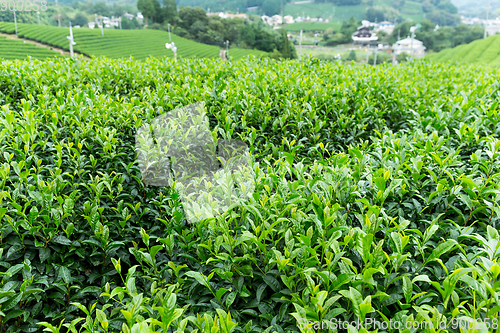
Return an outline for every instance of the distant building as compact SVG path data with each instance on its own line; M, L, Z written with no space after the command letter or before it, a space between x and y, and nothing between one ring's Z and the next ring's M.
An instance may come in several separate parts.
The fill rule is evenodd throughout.
M283 24L283 20L282 16L278 15L273 15L271 18L274 26L275 25L279 25Z
M275 15L271 17L265 15L261 16L261 17L264 23L268 24L272 26L277 26L283 24L283 17L282 17L279 15Z
M135 16L131 14L126 13L122 16L124 17L131 20L135 18Z
M88 25L90 29L94 29L96 23L94 22L88 22Z
M289 24L294 23L294 20L292 16L290 15L286 15L285 17L284 15L284 20L286 24Z
M138 12L136 15L137 18L141 20L145 19L144 18L141 12Z
M499 33L500 33L500 22L498 23L494 22L496 23L491 24L491 23L486 25L486 30L487 36L491 36L496 34Z
M246 20L247 18L248 20L248 16L246 14L240 13L242 14L227 14L229 18L241 18Z
M402 53L406 53L413 56L415 58L423 57L425 54L425 50L426 48L420 40L414 39L413 40L409 37L408 36L407 38L400 40L393 45L393 49L395 54L398 55Z
M378 24L377 25L374 30L375 32L382 31L390 35L393 31L395 27L396 26L392 23L387 21L383 21Z
M357 29L357 30L352 36L353 44L369 45L370 44L377 44L378 38L375 33L375 32L371 31L369 27L367 26L362 26Z
M231 18L237 18L248 19L248 16L245 14L232 14L220 12L216 12L212 13L208 13L207 15L212 16L219 16L219 17L224 19Z

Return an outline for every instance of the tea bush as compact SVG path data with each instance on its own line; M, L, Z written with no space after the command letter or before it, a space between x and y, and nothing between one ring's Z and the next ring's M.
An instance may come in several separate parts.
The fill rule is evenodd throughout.
M426 332L452 332L454 320L486 320L492 331L499 314L499 236L497 230L500 223L498 89L498 73L490 68L438 64L422 61L400 65L357 66L306 59L301 62L248 59L231 63L206 59L177 61L153 58L143 62L99 58L93 60L5 61L0 64L1 131L0 164L0 332L8 332L128 332L328 332L327 328L304 324L336 319L351 322L364 319L429 322ZM220 139L237 138L247 143L255 160L255 193L248 202L212 219L188 226L178 194L168 188L145 186L136 162L134 135L141 125L168 111L202 100L208 109L213 136ZM361 327L330 328L330 332L410 332L410 329L379 329L365 325Z

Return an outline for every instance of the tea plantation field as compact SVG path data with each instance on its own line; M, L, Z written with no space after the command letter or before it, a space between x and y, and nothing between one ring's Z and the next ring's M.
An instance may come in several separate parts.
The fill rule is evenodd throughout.
M173 57L173 51L165 49L165 43L169 42L168 32L157 30L123 30L105 29L103 37L100 29L73 29L75 45L73 50L87 56L104 56L112 59L133 57L138 60L144 60L148 57ZM30 24L18 24L18 36L24 38L42 43L47 45L69 50L69 44L66 36L69 36L69 28L61 28L53 26L42 26ZM219 47L199 43L171 34L171 38L177 47L178 56L185 58L219 58ZM267 54L263 51L231 48L229 54L234 60L249 55L261 56ZM0 22L0 32L14 34L14 23Z
M25 59L29 56L35 59L44 59L54 57L63 57L60 53L41 47L36 46L32 44L25 43L21 40L15 40L9 39L3 36L0 36L0 58L7 60Z
M459 332L459 324L487 322L475 332L498 332L500 283L499 279L500 172L499 107L500 87L497 69L472 65L452 65L421 61L399 65L357 66L306 59L301 62L250 58L230 63L211 59L181 60L174 66L172 60L149 59L145 61L98 59L75 61L65 60L0 63L0 332L101 332L411 332L404 327L420 327L417 332ZM214 139L241 138L249 147L254 160L255 192L249 200L215 217L195 224L187 224L179 194L168 187L145 186L136 160L135 132L158 116L194 102L205 102ZM400 330L370 326L366 319L399 323Z
M479 63L495 65L500 65L500 36L495 35L484 39L480 39L467 44L463 44L456 47L443 50L437 53L430 54L425 56L431 60L439 62L454 62L475 63Z

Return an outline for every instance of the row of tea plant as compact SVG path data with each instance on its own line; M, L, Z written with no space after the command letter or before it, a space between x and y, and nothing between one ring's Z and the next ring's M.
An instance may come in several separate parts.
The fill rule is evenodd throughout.
M235 62L151 59L143 62L110 59L1 62L0 67L0 332L184 332L411 332L404 327L391 330L373 326L328 328L315 326L326 321L396 320L402 323L427 322L426 332L459 332L453 323L486 321L490 328L477 327L477 332L498 331L499 299L499 236L497 231L500 221L498 70L484 67L435 64L423 61L396 66L355 66L315 61L281 61L249 59ZM254 157L255 189L252 199L214 218L191 225L187 224L179 195L167 187L144 186L136 160L134 136L138 128L165 112L199 101L205 101L214 138L244 140Z

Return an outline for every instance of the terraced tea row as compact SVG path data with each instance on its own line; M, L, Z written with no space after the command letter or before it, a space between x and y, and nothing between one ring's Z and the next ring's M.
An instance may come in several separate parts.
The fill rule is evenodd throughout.
M60 57L62 56L59 52L52 51L43 47L36 46L32 44L25 43L21 40L17 40L9 39L4 36L0 36L0 58L7 60L25 59L29 56L33 58L42 60L47 58L56 57Z
M452 62L475 63L480 63L494 65L500 65L500 36L496 35L487 38L474 41L468 44L460 45L454 48L444 50L438 53L429 54L427 57L431 60L439 62Z
M165 43L169 42L168 32L157 30L105 30L102 37L100 29L73 29L74 39L77 44L73 47L75 51L88 56L104 56L110 58L127 58L131 56L138 60L143 60L150 56L155 57L173 57L173 53L165 48ZM26 24L18 24L18 36L67 50L69 49L68 41L69 29L50 26L42 26ZM171 38L177 47L178 56L184 58L219 58L219 47L199 43L171 34ZM234 59L238 59L248 55L260 56L267 53L261 51L232 48L228 54ZM0 23L0 32L14 34L14 23Z

